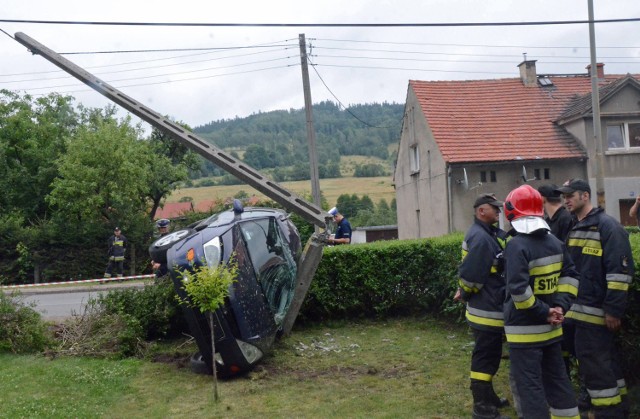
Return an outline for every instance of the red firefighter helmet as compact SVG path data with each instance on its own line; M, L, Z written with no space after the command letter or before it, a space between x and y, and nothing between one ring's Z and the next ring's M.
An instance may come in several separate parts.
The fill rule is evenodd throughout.
M504 207L506 219L511 222L523 217L543 217L544 215L542 198L539 192L529 185L525 184L511 191L505 200Z

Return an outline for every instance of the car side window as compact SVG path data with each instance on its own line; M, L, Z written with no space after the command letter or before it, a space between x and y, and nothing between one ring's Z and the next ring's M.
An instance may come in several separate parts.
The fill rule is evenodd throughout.
M276 323L280 324L288 309L294 292L296 272L296 267L294 259L288 246L284 240L275 218L244 221L240 227L251 260L254 267L257 280L260 284L274 316Z

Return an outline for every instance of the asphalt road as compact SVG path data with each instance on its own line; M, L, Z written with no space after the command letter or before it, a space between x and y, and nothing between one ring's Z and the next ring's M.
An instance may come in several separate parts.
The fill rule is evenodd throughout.
M91 298L95 298L102 293L109 292L110 290L134 287L143 287L145 282L137 281L133 281L128 283L123 283L103 284L91 286L71 286L51 288L27 289L19 290L25 304L34 304L34 309L42 314L44 320L51 321L60 321L83 312L86 304Z

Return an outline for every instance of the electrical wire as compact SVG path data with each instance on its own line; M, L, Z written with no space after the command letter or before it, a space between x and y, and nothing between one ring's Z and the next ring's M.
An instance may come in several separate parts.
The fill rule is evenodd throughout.
M542 49L589 49L589 46L544 46L510 45L498 45L476 44L461 44L439 43L402 42L386 41L374 41L362 40L342 39L320 38L307 38L308 40L313 41L346 42L379 44L402 45L432 46L455 47L475 47L498 48L509 48ZM636 46L604 46L598 45L598 49L636 49L640 47Z
M353 113L350 109L345 106L342 102L333 92L321 76L317 70L314 64L310 59L307 54L307 60L312 68L313 68L315 73L327 90L334 98L343 109L354 118L366 126L371 128L384 129L391 128L395 128L395 126L376 126L369 123L365 121Z
M126 22L104 21L81 21L65 20L61 21L49 20L5 19L0 19L0 22L7 23L38 24L67 25L117 26L141 26L174 27L376 27L387 28L398 27L402 28L407 27L488 27L517 26L538 26L561 25L616 23L639 22L640 18L622 18L618 19L571 20L555 21L531 21L509 22L460 22L438 23L205 23L183 22Z
M250 56L266 53L270 53L275 52L272 50L270 51L264 51L247 54L241 54L223 57L219 57L203 60L196 60L180 63L168 64L157 66L138 67L138 68L118 70L101 72L97 75L103 76L109 74L114 74L163 68L181 66L187 64L217 61L228 58L234 58ZM34 81L46 81L64 79L71 77L62 70L56 70L55 73L64 73L65 75L61 77L38 78L14 80L8 81L0 81L0 84L7 83ZM250 63L238 64L236 66L261 63L275 60L276 59L270 60L254 61ZM180 74L208 70L206 69L187 71L169 74L168 75ZM109 66L96 66L94 67L86 67L89 68L104 68ZM121 65L121 64L110 65L112 66ZM4 77L6 75L0 75L0 77ZM217 68L208 68L212 70ZM234 66L226 66L230 68ZM24 75L28 75L29 73L25 73ZM30 73L32 74L39 74L37 73ZM19 75L23 75L23 74L16 74Z
M268 67L257 69L228 73L188 78L145 83L141 83L113 86L118 88L135 87L157 85L188 81L200 80L226 76L231 76L235 75L252 73L277 69L288 68L301 65L298 62L297 64L293 64L278 66ZM60 87L72 87L80 83L80 82L73 85L51 86L23 89L13 89L16 90L32 91L37 90L48 90ZM63 95L80 92L94 91L92 89L81 89L77 90L59 92L56 93ZM47 95L45 93L40 95Z

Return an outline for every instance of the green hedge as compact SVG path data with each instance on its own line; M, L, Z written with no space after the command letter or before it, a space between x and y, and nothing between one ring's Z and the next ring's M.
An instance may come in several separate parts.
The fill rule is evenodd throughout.
M460 261L462 234L433 239L394 241L384 241L360 245L327 247L302 309L302 319L317 320L423 313L453 313L458 316L462 308L451 301L455 290L457 266Z

